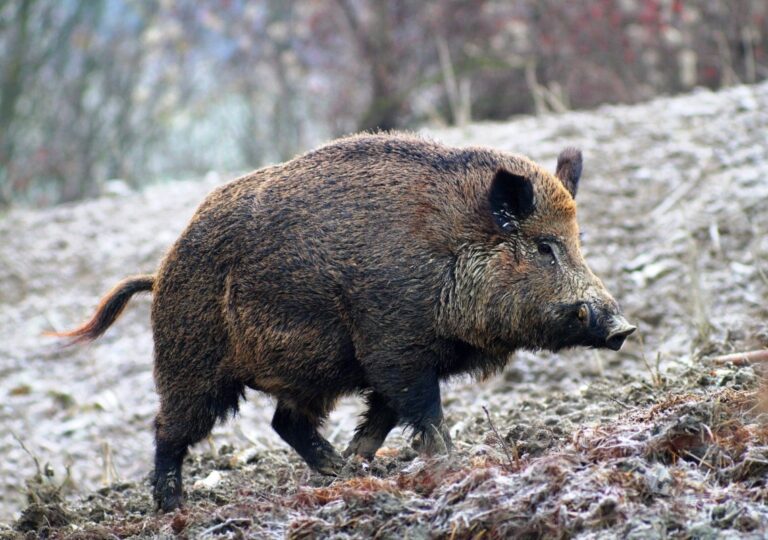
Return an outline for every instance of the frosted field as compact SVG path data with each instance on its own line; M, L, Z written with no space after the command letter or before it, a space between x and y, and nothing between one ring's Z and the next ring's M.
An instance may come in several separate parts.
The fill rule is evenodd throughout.
M338 484L312 476L269 428L274 403L251 391L238 419L214 430L213 446L232 445L235 453L251 447L257 464L236 463L217 505L234 505L238 474L262 497L295 497L309 486L339 490L290 507L284 514L239 528L254 535L338 531L394 534L458 530L468 538L473 532L547 534L552 524L571 535L685 534L698 531L720 534L754 534L767 524L765 473L744 464L745 455L768 462L763 421L738 416L755 404L760 377L753 369L713 366L705 360L713 355L768 346L768 84L654 100L647 103L429 132L428 136L452 145L484 145L528 155L551 168L563 146L578 146L584 151L585 169L577 200L586 258L640 329L619 353L578 350L561 354L523 353L514 356L504 374L481 383L459 378L443 390L446 413L458 446L455 461L434 465L399 451L408 444L398 430L385 443L392 451L374 477L383 484L362 485L354 469ZM59 484L70 473L64 492L70 499L114 481L140 482L132 496L148 506L148 487L141 483L152 466L152 420L158 402L153 388L148 296L134 298L123 317L95 345L61 350L43 331L68 329L90 315L100 296L125 275L152 272L206 193L226 179L213 174L199 182L179 182L44 211L16 210L0 218L0 506L0 522L17 518L25 500L25 481L35 473L35 463L19 441L42 463L49 463ZM678 449L625 445L634 433L664 433L692 415L716 429L711 406L716 401L745 427L745 447L723 459L708 453L689 459ZM598 475L621 469L596 438L602 432L624 458L635 457L647 478L661 479L645 495ZM358 516L343 489L354 480L355 493L381 492L398 501L400 521L393 525L375 512ZM350 437L360 407L352 397L339 406L324 429L331 442L342 448ZM210 458L211 444L195 446L190 474L208 475L222 458ZM501 436L514 445L521 461L509 466L482 409L487 407ZM199 533L217 523L204 518L217 507L203 505L192 512L189 527ZM572 484L573 497L547 483L546 458L561 471L565 488ZM420 492L417 480L439 465L435 491ZM725 480L712 480L718 468L746 466ZM483 500L515 514L503 519L484 507ZM588 462L568 465L555 461L569 452ZM468 469L480 476L456 492ZM155 532L168 531L169 523L153 517ZM422 493L410 503L402 493ZM189 491L195 479L184 478ZM346 503L333 510L336 499Z

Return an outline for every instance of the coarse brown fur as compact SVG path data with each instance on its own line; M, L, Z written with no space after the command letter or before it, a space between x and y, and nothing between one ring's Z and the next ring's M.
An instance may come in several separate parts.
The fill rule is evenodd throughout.
M560 348L578 345L617 347L632 330L620 316L616 304L581 258L574 198L581 170L581 153L571 149L561 155L556 176L523 157L483 148L452 149L411 135L391 133L344 138L278 166L265 168L221 186L207 197L152 279L126 282L106 299L92 321L72 334L77 340L97 337L111 324L133 291L153 290L152 322L155 344L155 379L161 402L156 424L155 496L159 506L168 511L181 503L181 462L188 446L207 436L216 420L235 412L246 387L272 394L278 402L272 426L315 470L332 475L344 461L316 430L340 395L362 392L370 405L347 451L371 458L394 425L412 426L425 452L450 450L450 441L441 416L439 380L458 373L490 374L503 368L510 353L518 349Z

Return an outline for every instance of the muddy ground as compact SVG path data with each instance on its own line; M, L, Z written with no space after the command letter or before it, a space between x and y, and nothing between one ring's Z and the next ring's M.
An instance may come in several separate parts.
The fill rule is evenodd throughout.
M99 200L42 211L16 210L0 218L0 519L0 537L148 537L177 534L190 537L289 538L505 538L509 537L650 538L764 537L768 528L768 412L761 365L716 364L711 358L723 353L768 347L768 84L657 100L632 107L620 106L430 133L437 139L457 145L487 145L528 155L551 166L563 145L579 145L585 152L585 172L578 198L586 258L640 329L620 353L579 350L561 354L521 353L513 357L503 375L481 382L458 378L444 388L444 405L457 450L449 457L426 460L412 452L402 431L394 432L373 464L350 460L341 479L313 475L269 428L272 400L250 392L239 418L215 429L213 439L194 448L185 468L187 508L170 516L154 514L146 480L152 457L151 421L158 402L152 387L148 298L137 299L102 340L88 347L61 350L40 334L45 330L69 328L91 312L99 296L124 275L152 271L206 192L225 179L157 185L135 194L116 188ZM344 399L324 430L329 439L341 448L351 436L360 402Z

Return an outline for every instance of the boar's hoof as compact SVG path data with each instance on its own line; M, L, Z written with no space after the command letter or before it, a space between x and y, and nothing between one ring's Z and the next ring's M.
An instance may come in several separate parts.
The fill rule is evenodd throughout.
M345 459L335 451L329 451L318 456L316 461L309 466L318 473L328 476L339 476L341 470L345 464Z
M376 437L360 436L362 437L355 437L343 453L344 458L356 455L368 461L372 461L374 459L376 451L380 448L381 444L380 438Z
M412 445L413 449L420 453L430 456L435 455L442 455L450 453L453 447L450 435L444 424L439 426L431 425L423 431L414 437Z
M182 491L180 483L174 474L172 473L156 480L153 493L156 506L156 509L164 513L172 512L182 506Z

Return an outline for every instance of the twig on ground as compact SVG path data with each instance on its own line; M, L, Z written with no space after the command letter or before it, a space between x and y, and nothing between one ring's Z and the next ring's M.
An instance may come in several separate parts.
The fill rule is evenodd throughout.
M710 360L714 363L719 365L730 364L737 366L745 366L757 362L768 362L768 349L763 349L761 350L757 350L723 355L711 358Z
M698 462L699 464L704 466L708 468L708 469L716 472L717 468L708 462L687 450L683 450L683 454L684 454Z
M606 395L607 398L616 403L626 410L628 410L632 408L632 407L623 402L618 399L608 395Z
M209 445L209 449L211 456L216 460L219 456L218 447L217 449L216 443L214 439L213 434L209 434L207 438L206 439L207 444Z
M34 462L38 476L42 477L42 470L39 459L32 453L17 434L12 430L10 432L12 436L17 442L24 451L31 457Z
M490 426L501 446L506 456L510 469L514 470L519 468L519 457L516 444L513 446L515 459L513 459L506 442L501 436L492 421L488 409L484 406L482 406Z
M664 379L660 372L661 352L656 352L655 369L649 363L645 355L645 345L642 333L637 335L641 345L641 350L640 355L643 362L651 377L652 387L648 386L654 390L664 386Z
M200 537L203 537L209 534L213 533L231 526L238 525L249 525L252 523L251 519L245 518L230 518L223 522L204 530L200 533Z
M117 471L116 467L113 460L111 445L107 441L103 441L101 445L103 466L102 469L102 485L107 486L121 479Z

